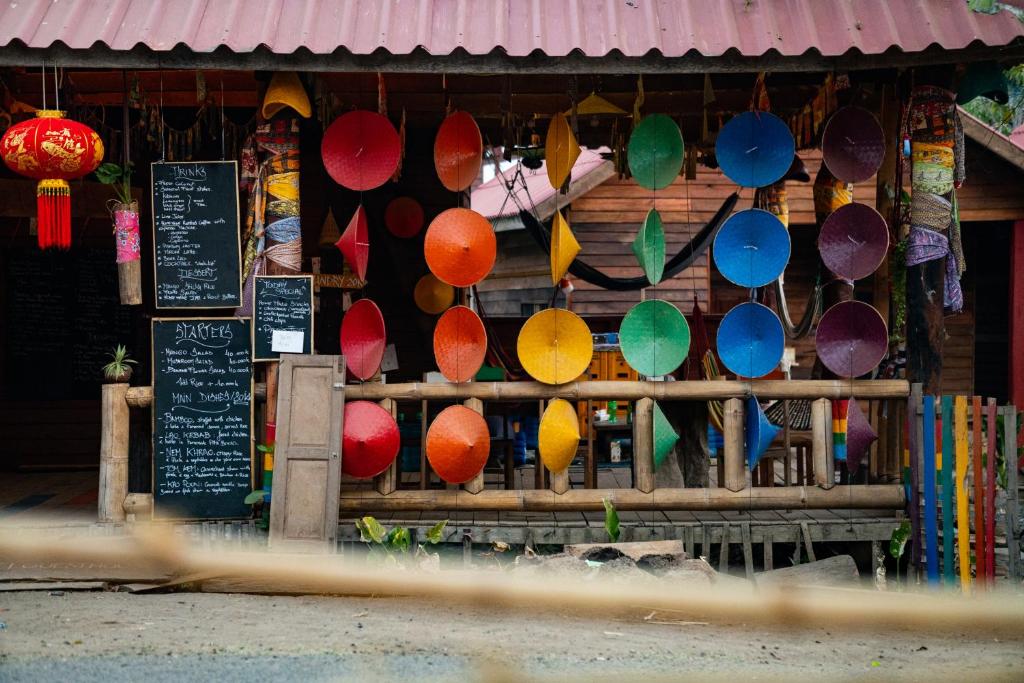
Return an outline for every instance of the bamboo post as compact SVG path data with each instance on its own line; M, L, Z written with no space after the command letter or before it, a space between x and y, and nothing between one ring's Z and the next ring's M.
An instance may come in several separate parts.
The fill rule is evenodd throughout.
M401 447L398 456L389 466L386 470L374 478L374 489L379 493L383 495L387 495L397 490L398 484L398 462L401 456ZM379 406L396 418L397 415L397 403L392 399L384 399L379 402Z
M943 582L948 586L952 586L955 582L954 543L955 529L954 524L953 485L955 469L952 416L952 396L946 395L941 397L941 446L939 450L941 454L941 475L943 550Z
M956 457L955 480L957 523L957 534L959 561L959 572L961 588L965 594L969 594L971 590L970 541L969 490L967 482L967 472L970 460L967 438L967 402L965 396L956 396L954 409L955 425L955 453Z
M912 498L910 507L914 544L912 557L919 576L922 568L924 548L924 521L922 514L924 463L924 441L922 384L914 383L911 389L911 396L907 406L909 449L909 460L911 468L911 494Z
M428 400L421 400L421 425L420 454L420 475L419 490L425 490L429 488L429 468L426 456L426 437L428 429Z
M584 487L588 489L593 489L597 487L597 466L595 448L595 435L593 421L593 401L588 400L586 405L587 446L585 480Z
M559 472L550 472L550 487L553 492L557 494L563 494L570 489L569 471L567 467L566 469Z
M633 426L633 453L635 477L634 487L640 491L648 493L654 490L655 484L653 453L653 417L654 401L649 398L642 398L636 402Z
M734 398L725 401L724 410L723 429L724 487L732 492L740 491L746 488L746 478L744 470L744 404L742 400Z
M1008 559L1008 575L1014 585L1018 585L1022 577L1019 536L1020 531L1019 514L1019 501L1017 457L1017 412L1015 407L1011 405L1002 408L1004 419L1003 450L1007 464L1007 499L1005 507L1005 522L1007 539Z
M477 494L484 490L484 469L480 469L482 470L472 479L464 483L463 487L468 493ZM481 415L483 414L483 404L481 400L475 398L471 398L464 401L464 406Z
M124 503L128 493L129 421L129 408L126 399L128 388L126 382L102 385L101 402L101 429L98 504L98 518L100 522L118 522L126 520Z
M995 559L994 555L995 545L995 498L996 474L995 467L996 455L997 424L996 420L997 402L995 398L988 398L986 406L987 416L986 498L985 503L986 571L988 586L993 588L995 579Z
M828 399L820 398L812 402L811 411L812 443L812 455L815 485L825 489L830 489L835 485L834 478L834 463L830 453L831 433L831 403Z
M924 521L926 540L925 544L927 577L929 585L938 587L940 580L940 570L938 562L938 537L937 520L938 516L937 499L935 431L935 403L934 396L925 393L922 400L922 435L921 446L923 453L923 469L925 516Z
M142 303L141 275L141 258L116 264L118 269L119 293L120 301L122 305L138 305Z
M986 554L984 528L984 474L982 458L983 443L981 430L982 426L982 402L980 396L972 396L972 472L974 488L975 552L975 560L977 583L978 589L983 589L985 585L986 568L985 563Z

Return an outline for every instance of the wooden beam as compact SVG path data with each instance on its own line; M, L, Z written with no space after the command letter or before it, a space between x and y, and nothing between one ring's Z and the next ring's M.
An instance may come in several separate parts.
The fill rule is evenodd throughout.
M401 457L401 448L397 458L392 462L386 470L374 478L374 489L382 495L386 495L395 491L398 487L398 463ZM394 418L397 418L397 403L392 399L383 399L378 404Z
M840 485L828 490L801 486L765 488L750 488L736 493L721 488L699 489L659 489L646 493L633 489L572 489L560 495L548 489L502 490L485 490L476 494L455 490L400 490L385 496L370 490L347 492L341 497L340 508L343 515L356 515L370 513L459 510L464 511L539 512L600 511L604 509L602 499L611 500L619 511L777 510L784 509L902 509L905 503L903 487L899 485Z
M905 398L909 395L909 384L902 380L759 380L746 382L726 380L663 382L639 381L583 381L554 386L533 382L475 382L456 384L411 383L397 384L365 384L346 387L346 395L352 400L380 400L387 397L402 400L463 400L470 398L492 401L516 401L534 399L563 398L570 401L615 399L633 401L645 398L660 400L725 400L731 398L745 398L755 395L762 399L812 399L824 397L831 399L855 397L864 399Z

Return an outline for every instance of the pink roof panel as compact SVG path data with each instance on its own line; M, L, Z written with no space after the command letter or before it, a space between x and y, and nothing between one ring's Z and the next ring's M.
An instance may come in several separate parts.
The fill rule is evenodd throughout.
M839 56L852 50L875 55L892 48L915 53L934 45L957 50L978 42L990 46L1004 46L1024 36L1024 25L1008 10L988 15L971 11L964 0L319 0L9 0L0 5L0 47L18 41L31 48L45 49L58 42L80 50L102 43L117 51L143 45L155 51L168 51L179 43L200 54L224 47L243 54L262 47L276 54L289 54L303 47L315 54L330 54L341 47L358 56L381 50L404 55L420 48L433 55L447 55L460 49L476 56L498 50L516 58L539 51L548 56L564 56L576 50L589 57L602 57L615 50L633 58L655 51L667 57L680 57L692 51L711 58L732 51L751 58L773 51L795 57L814 49L825 56Z

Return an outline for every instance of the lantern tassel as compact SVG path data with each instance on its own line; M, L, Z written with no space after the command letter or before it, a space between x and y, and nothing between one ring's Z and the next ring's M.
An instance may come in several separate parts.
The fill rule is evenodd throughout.
M41 249L56 248L64 250L71 249L71 234L70 187L66 181L58 179L46 179L39 182L37 188L37 206L38 244Z

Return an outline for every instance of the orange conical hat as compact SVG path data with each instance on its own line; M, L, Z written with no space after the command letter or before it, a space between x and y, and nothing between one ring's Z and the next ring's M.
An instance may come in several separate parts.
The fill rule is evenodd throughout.
M431 466L445 482L456 484L463 483L472 479L482 470L489 456L490 442L489 430L483 416L468 408L460 405L453 405L443 410L434 420L426 435L426 455Z
M425 260L432 273L442 281L457 287L467 287L479 282L491 271L496 257L496 238L492 227L485 217L471 209L453 208L441 213L433 220L427 230L424 243Z
M470 308L463 306L455 306L448 309L438 321L434 332L433 345L436 362L443 376L451 382L466 382L472 379L483 363L487 348L487 336L482 322L477 314Z

